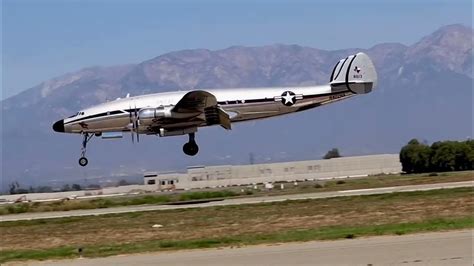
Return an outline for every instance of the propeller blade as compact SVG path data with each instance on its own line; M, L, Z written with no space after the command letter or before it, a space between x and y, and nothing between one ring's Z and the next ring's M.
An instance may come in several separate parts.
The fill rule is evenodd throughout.
M139 134L138 130L139 124L139 119L136 106L135 104L135 126L137 138L137 142L139 142Z
M132 139L132 143L134 143L134 132L133 134L134 127L134 123L132 117L132 111L130 105L129 106L129 111L130 109L129 115L130 123L132 126L132 128L130 130Z

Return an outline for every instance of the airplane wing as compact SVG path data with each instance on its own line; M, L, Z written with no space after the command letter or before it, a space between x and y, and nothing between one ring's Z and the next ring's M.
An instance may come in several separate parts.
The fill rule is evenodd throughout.
M172 112L177 113L203 113L206 108L213 107L217 106L217 100L214 95L208 92L200 90L195 90L197 91L192 91L185 94L181 100L176 104L172 110Z
M231 129L230 120L229 115L218 106L216 97L212 94L206 91L201 90L197 90L186 93L180 101L175 105L171 111L174 117L180 117L184 118L189 117L195 117L203 114L208 125L219 124L226 129Z

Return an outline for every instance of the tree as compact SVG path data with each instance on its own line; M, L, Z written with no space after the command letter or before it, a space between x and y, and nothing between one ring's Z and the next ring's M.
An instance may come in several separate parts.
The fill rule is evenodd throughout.
M328 159L341 157L341 156L337 148L334 148L330 150L324 155L323 159Z
M455 154L455 166L456 170L460 171L473 169L472 168L472 161L470 161L470 154L472 153L472 149L468 142L464 142L457 142L454 144Z
M471 139L463 142L455 141L441 141L435 142L430 146L424 144L420 144L417 139L412 139L408 144L403 147L400 152L400 161L402 164L402 170L407 173L417 173L439 171L455 171L470 170L474 169L474 143Z
M97 189L101 189L101 186L98 184L89 184L87 187L87 189L92 189L90 190Z
M120 186L125 186L130 184L124 179L121 179L118 183L117 185Z
M71 188L69 184L65 184L62 188L61 190L64 191L71 191Z
M73 191L78 191L82 190L81 186L78 184L73 184L71 188Z
M29 192L29 190L27 189L22 188L18 188L15 193L18 194L28 194Z
M416 139L413 139L408 142L408 144L403 147L400 152L400 161L402 165L402 171L409 173L419 173L429 171L430 165L430 159L431 151L429 146L422 144Z
M9 194L16 194L17 192L18 187L19 189L19 183L17 182L12 182L9 186Z
M457 160L457 154L460 149L458 146L458 142L450 141L443 141L445 142L440 142L435 145L432 150L431 163L433 167L437 171L452 171L459 170L460 167L457 164L457 162L462 161L459 159ZM458 156L459 158L463 156Z
M48 193L53 192L53 189L49 186L39 186L38 188L37 186L36 192L39 193Z
M470 139L466 141L466 144L468 148L467 157L466 161L467 160L466 164L467 170L474 170L474 140L470 140Z

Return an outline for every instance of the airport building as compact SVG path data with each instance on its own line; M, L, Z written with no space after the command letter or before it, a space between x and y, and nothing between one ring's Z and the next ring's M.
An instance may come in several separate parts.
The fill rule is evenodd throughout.
M327 160L315 160L247 165L196 166L192 167L188 167L187 171L183 173L163 173L149 172L144 174L144 185L150 189L155 190L190 189L243 185L292 181L319 180L324 180L338 178L356 177L380 174L401 173L401 165L398 154L382 154L380 155L374 155L334 158Z
M132 193L137 193L183 189L181 190L260 184L267 183L313 180L325 180L339 178L359 177L378 174L401 173L401 167L398 154L383 154L381 155L374 155L336 158L327 160L317 160L245 165L197 166L188 168L186 172L182 173L177 172L173 173L145 173L143 185L133 185L113 187L108 187L96 190L89 190L46 193L35 193L19 195L1 195L0 204L15 202L19 200L30 201L44 201L81 198L90 198L117 195L126 195Z

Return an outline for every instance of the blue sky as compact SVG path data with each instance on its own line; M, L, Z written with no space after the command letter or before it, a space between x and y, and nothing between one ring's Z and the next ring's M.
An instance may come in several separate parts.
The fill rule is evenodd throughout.
M370 0L348 1L194 1L177 0L173 1L129 0L68 0L2 0L2 100L53 77L94 65L108 65L136 63L170 51L196 48L219 49L235 45L255 46L278 43L305 45L329 50L353 47L368 48L380 42L399 42L410 45L443 25L458 23L472 25L472 2L463 0L427 1L404 0L382 1Z

